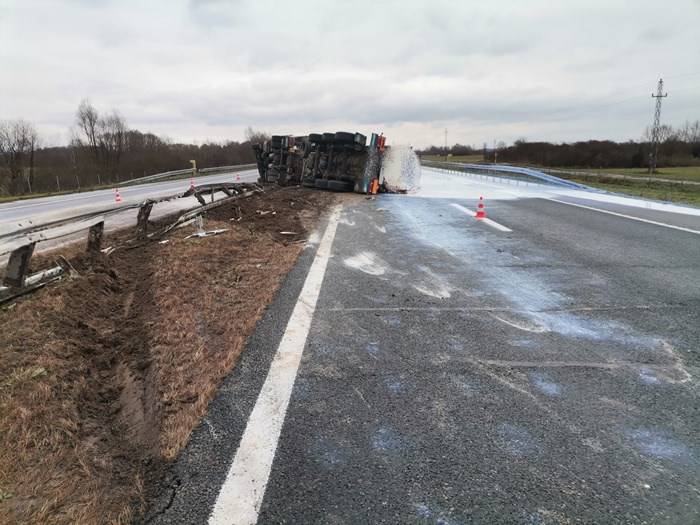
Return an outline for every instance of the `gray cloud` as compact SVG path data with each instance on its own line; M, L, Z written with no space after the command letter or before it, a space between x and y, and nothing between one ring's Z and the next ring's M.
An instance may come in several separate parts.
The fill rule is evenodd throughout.
M148 2L71 0L60 4L47 0L0 0L0 60L4 72L0 90L0 117L32 119L47 136L65 141L79 100L87 96L101 109L119 108L132 126L184 140L242 138L246 125L292 133L335 128L385 131L396 141L418 144L441 143L444 127L450 129L450 140L473 144L500 139L530 138L562 141L589 138L637 139L651 118L650 94L659 75L667 75L669 96L664 102L664 119L672 123L700 117L700 77L686 74L700 71L699 3L695 0L676 0L673 9L662 10L651 0L637 2L592 0L557 3L541 0L523 2L496 0L478 4L450 0L333 2L314 0L281 3L273 0L205 0Z

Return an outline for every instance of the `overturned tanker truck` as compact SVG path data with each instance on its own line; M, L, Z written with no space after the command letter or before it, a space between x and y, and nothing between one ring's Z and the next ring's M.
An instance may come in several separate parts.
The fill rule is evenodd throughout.
M253 144L258 170L260 175L259 182L264 184L299 185L337 191L354 191L360 193L376 192L379 188L382 161L387 149L384 136L373 133L368 144L366 136L360 133L337 132L333 133L313 133L306 136L285 136L275 135L261 144Z

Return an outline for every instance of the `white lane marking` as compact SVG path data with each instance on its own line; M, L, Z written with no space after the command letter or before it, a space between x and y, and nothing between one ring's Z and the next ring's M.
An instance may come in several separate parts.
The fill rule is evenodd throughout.
M546 199L552 201L559 203L582 208L624 218L659 226L665 227L695 234L700 234L700 231L656 221L651 220L606 210L580 204L572 203L552 198Z
M488 218L480 219L482 222L500 231L505 232L512 232L512 230ZM475 216L475 212L456 203L451 203L452 206L473 217Z
M317 252L272 363L248 422L232 464L218 496L209 520L210 525L239 525L256 523L266 488L289 401L306 341L329 258L339 219L341 208L337 207L332 213Z

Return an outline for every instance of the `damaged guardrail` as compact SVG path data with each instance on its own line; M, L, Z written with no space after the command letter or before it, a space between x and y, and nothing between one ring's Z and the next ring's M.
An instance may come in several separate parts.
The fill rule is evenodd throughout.
M193 168L189 168L164 172L128 180L122 183L121 186L126 186L143 183L147 183L180 176L187 175L197 176L202 175L209 175L224 172L230 172L241 171L249 169L255 169L257 165L253 163L254 164L247 164L215 167L205 168L193 170Z
M155 199L148 199L140 203L128 204L112 207L70 217L29 226L0 235L0 256L10 253L0 291L0 304L39 288L59 278L64 274L76 275L75 271L65 259L59 256L56 267L29 275L30 263L37 244L66 237L88 230L87 251L94 254L101 250L106 217L118 214L131 209L138 209L136 224L136 238L142 240L154 236L161 236L178 226L196 217L209 210L241 197L246 197L263 190L257 183L216 183L191 187L186 192ZM159 231L149 233L149 217L156 204L194 196L201 205L180 214L176 220ZM214 195L221 192L225 194L224 198L215 200ZM207 203L204 197L210 197L211 201Z

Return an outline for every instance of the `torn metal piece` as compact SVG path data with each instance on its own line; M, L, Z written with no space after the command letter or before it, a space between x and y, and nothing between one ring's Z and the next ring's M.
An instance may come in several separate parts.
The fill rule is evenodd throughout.
M189 239L194 237L201 238L210 236L217 235L226 231L228 231L228 229L214 229L216 230L211 230L207 231L197 232L186 237L185 238L185 239Z

